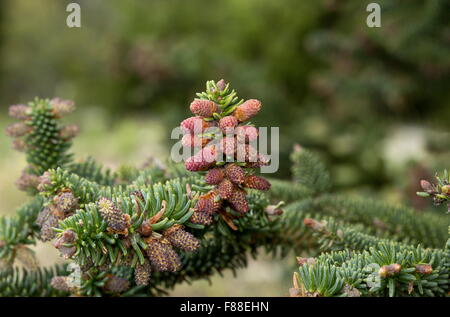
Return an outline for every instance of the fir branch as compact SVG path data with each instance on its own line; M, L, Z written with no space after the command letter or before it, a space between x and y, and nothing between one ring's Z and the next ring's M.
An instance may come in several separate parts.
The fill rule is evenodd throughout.
M12 268L0 271L0 296L5 297L17 296L28 297L68 296L68 292L59 291L51 286L51 281L53 277L60 275L66 274L65 266L57 265L51 268L41 268L31 271L26 269Z
M312 191L305 186L295 183L288 181L271 178L268 178L268 180L272 185L270 190L267 194L271 199L280 201L284 201L285 203L289 203L303 199L311 196Z
M256 163L247 161L236 164L199 165L196 161L186 162L186 167L199 173L188 172L181 164L152 160L140 169L126 165L113 172L90 158L80 163L72 163L69 153L70 141L77 129L72 126L60 127L58 119L73 110L73 103L57 99L37 100L31 104L10 107L10 115L22 121L8 128L7 133L15 138L15 146L26 151L30 166L19 181L23 189L40 190L40 195L19 209L15 217L0 219L0 259L8 267L0 273L0 295L52 296L57 295L96 296L125 296L160 295L177 284L211 276L229 269L234 271L247 265L247 254L256 257L260 250L283 256L293 249L314 255L322 252L317 258L299 259L300 268L294 279L293 296L445 296L449 288L449 239L446 249L428 249L414 244L421 243L426 247L441 247L448 238L446 227L448 220L433 214L419 214L408 208L390 206L371 200L355 199L329 194L331 184L329 172L315 154L297 147L291 155L294 182L272 180L272 191L269 195L260 191L269 189L271 183L250 171L266 162L259 157ZM200 122L202 127L216 125L222 130L235 127L252 132L247 137L235 138L243 145L256 136L254 126L245 122L260 111L261 103L254 99L244 101L222 80L207 82L206 91L191 103L190 109L196 116L181 122L187 136L184 141L195 142L197 134L191 129L194 122ZM37 265L28 246L38 238L51 241L56 235L54 245L66 259L70 259L80 269L79 284L70 284L75 272L69 274L62 266L52 270L22 271L12 268L16 258L32 267ZM435 185L425 184L424 193L443 203L447 201L448 174ZM270 206L270 199L281 199L290 203L283 212L282 201ZM228 141L221 145L228 152Z
M322 252L330 251L353 250L366 250L370 247L376 246L382 243L394 243L394 238L382 238L365 233L367 230L363 225L350 225L337 221L331 217L327 217L320 221L310 218L305 218L304 223L306 226L314 231L314 236L317 240L317 244ZM404 243L398 243L406 248L410 245Z
M190 225L189 220L193 212L192 206L196 201L188 198L185 187L182 180L174 179L163 184L159 183L138 189L140 193L135 195L131 190L116 191L115 193L98 190L96 196L86 195L79 196L82 208L73 215L61 221L58 231L60 237L64 232L71 231L77 237L69 243L65 242L64 247L71 249L70 254L82 265L88 264L88 260L92 261L95 266L103 265L107 260L111 263L116 263L120 253L125 259L130 253L132 268L138 263L143 264L145 252L147 245L143 238L148 235L143 232L143 226L147 226L148 234L161 234L166 230L174 225ZM100 203L101 199L110 199L112 205L116 206L116 212L127 216L129 223L126 232L120 232L114 231L114 226L105 216ZM84 193L77 188L73 188L75 195ZM91 197L91 202L87 202L87 197Z
M9 267L13 264L17 254L17 249L24 246L35 244L35 239L38 234L40 228L36 223L37 216L43 205L43 199L40 197L35 197L29 202L18 208L15 215L11 217L0 217L0 261Z
M87 159L80 162L75 162L71 164L68 168L68 170L77 175L88 180L98 183L100 185L106 185L110 186L114 185L117 175L108 168L104 168L101 164L95 161L92 157L88 157Z
M316 198L311 198L291 204L285 208L286 216L290 218L287 223L298 223L303 221L304 214L297 214L300 210L307 213L317 215L330 216L355 224L360 223L364 225L373 233L383 233L411 243L421 243L426 246L433 247L440 247L444 244L448 237L446 228L449 223L449 218L429 213L418 213L409 208L400 206L394 206L370 199L355 198L351 198L339 195L326 194Z
M331 186L331 182L329 172L319 158L314 154L298 145L296 145L290 157L292 164L291 171L293 176L293 180L312 192L317 193L323 193L328 191Z
M381 242L375 247L370 247L369 251L355 252L346 251L325 253L320 256L311 263L301 264L299 272L294 278L295 296L425 296L445 296L450 286L449 273L446 254L441 250L424 249L419 246L406 248L399 244Z
M214 226L207 226L203 232L199 232L199 237L201 237L201 245L197 253L181 253L181 258L183 270L175 273L161 272L156 272L152 277L149 292L154 295L158 294L156 286L160 287L164 289L172 289L176 284L184 282L191 282L200 279L210 279L211 276L217 273L222 275L225 270L230 270L235 274L238 269L246 266L248 262L248 255L256 258L262 247L267 252L276 254L279 249L279 243L275 242L278 239L281 228L281 220L279 216L271 216L266 212L267 204L264 200L258 200L252 195L260 195L260 193L255 192L249 194L249 199L253 207L250 212L239 218L235 219L236 225L240 230L234 231L230 230L228 226L219 222Z

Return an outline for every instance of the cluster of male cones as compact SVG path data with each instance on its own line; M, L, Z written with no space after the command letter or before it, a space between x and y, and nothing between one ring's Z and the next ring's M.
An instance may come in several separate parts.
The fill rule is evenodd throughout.
M230 89L223 79L216 83L213 81L207 82L207 91L196 95L200 96L190 104L190 110L195 116L190 117L181 122L180 126L183 133L182 143L185 148L198 149L196 153L184 161L186 169L193 172L205 172L205 182L215 187L199 198L190 222L207 225L213 221L213 214L219 214L231 228L236 229L231 219L242 215L249 210L246 189L266 190L270 189L270 183L265 179L252 173L254 169L268 164L268 159L256 150L256 145L258 137L258 129L249 122L261 109L261 102L255 99L243 100L238 101L235 91ZM231 213L227 212L228 207L237 213Z
M157 218L163 213L166 207L164 202L163 207L158 214L144 222L139 228L138 233L144 240L147 245L145 263L136 265L135 276L136 285L147 285L149 280L152 266L155 271L164 271L177 272L181 267L181 261L175 249L191 252L196 251L200 246L200 240L195 237L190 233L184 230L182 225L175 224L162 232L154 233L150 225ZM130 226L130 217L121 211L119 207L111 200L106 198L100 198L97 202L101 216L107 222L108 226L107 230L113 233L123 236L122 240L128 249L131 245L131 241L128 235Z
M161 211L151 218L143 222L137 232L143 239L147 247L145 251L145 260L143 264L138 263L135 268L135 281L137 285L148 285L152 269L156 271L161 271L175 272L180 270L182 265L180 258L176 250L181 250L187 252L195 252L200 246L200 240L190 233L184 230L184 225L176 224L161 232L154 232L151 228L151 224L158 220L160 216L165 212L166 204L164 200ZM129 215L122 212L119 206L110 199L103 197L97 201L100 214L107 224L107 231L111 233L119 235L126 249L131 249L132 242L128 232L131 225L131 220ZM55 242L55 247L60 250L62 255L72 255L75 251L75 247L65 247L77 239L76 235L77 234L67 229ZM131 252L128 260L131 260Z
M181 250L185 252L195 252L200 246L200 240L190 233L184 230L184 225L175 224L161 232L153 232L150 225L154 219L163 213L165 208L165 202L163 206L158 214L144 222L137 231L147 246L144 255L145 259L143 263L137 263L134 268L134 277L136 285L141 286L148 285L150 280L152 271L163 272L175 272L180 270L182 266L181 260L176 250ZM131 226L130 217L126 214L110 199L103 197L97 201L100 214L107 224L107 231L114 234L118 234L125 248L131 250L132 240L129 234L129 229ZM64 258L70 258L76 251L75 247L70 245L78 239L76 232L69 230L65 230L55 241L54 246L60 251ZM131 286L128 280L110 274L104 287L105 291L113 293L119 293L128 289ZM53 287L63 291L76 292L76 290L70 281L71 276L56 276L51 282ZM100 271L108 272L109 268L109 264L105 263L104 267L99 267ZM132 257L130 252L124 263L128 265ZM72 199L72 205L76 203L76 199Z

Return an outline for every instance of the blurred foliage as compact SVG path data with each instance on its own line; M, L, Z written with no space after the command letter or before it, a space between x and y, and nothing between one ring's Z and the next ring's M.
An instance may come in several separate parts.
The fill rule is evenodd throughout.
M45 97L58 96L75 100L80 107L104 107L108 122L130 114L149 115L161 122L168 131L185 116L189 96L202 88L198 85L209 78L223 78L234 83L243 96L256 96L263 101L263 110L255 123L261 126L280 126L281 177L288 175L288 155L295 142L320 152L330 166L333 183L340 189L355 189L373 194L380 191L398 200L398 194L393 188L404 188L404 194L413 199L416 189L409 180L442 166L442 162L448 162L450 138L447 121L450 116L449 76L450 64L450 30L446 15L450 4L443 0L413 0L407 4L384 0L379 2L382 9L382 28L366 27L366 6L370 1L345 2L334 0L302 1L245 0L212 1L152 0L77 0L82 9L82 27L78 29L65 27L67 1L41 0L2 0L0 35L0 103L2 107L39 96Z

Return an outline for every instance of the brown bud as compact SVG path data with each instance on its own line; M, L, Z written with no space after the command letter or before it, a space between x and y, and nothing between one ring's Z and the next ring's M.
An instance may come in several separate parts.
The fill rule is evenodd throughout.
M384 278L393 276L401 272L401 265L399 264L389 264L391 265L386 265L382 266L379 270L379 273L380 277Z
M415 271L420 274L427 275L431 274L433 271L433 269L431 265L427 264L417 264L415 267Z
M147 220L143 222L139 229L139 233L143 236L147 237L151 235L152 233L152 227L150 221Z
M432 193L434 191L433 187L431 183L425 180L422 180L421 179L420 184L422 188L425 192Z

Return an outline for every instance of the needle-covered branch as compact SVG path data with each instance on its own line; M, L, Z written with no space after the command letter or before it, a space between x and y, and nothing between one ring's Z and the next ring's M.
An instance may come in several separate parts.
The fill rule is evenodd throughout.
M293 250L309 257L298 258L299 270L295 276L291 296L447 296L449 289L449 261L448 218L434 213L418 213L406 207L392 206L367 198L354 198L332 193L332 178L324 163L312 152L299 146L292 153L292 181L257 176L258 167L268 164L268 159L250 146L258 137L258 129L248 121L261 111L262 103L257 99L241 100L230 86L222 80L207 82L205 91L198 94L189 107L194 116L183 121L180 126L184 133L182 144L200 150L182 164L151 159L141 167L123 166L114 171L91 159L74 162L68 150L78 128L60 125L60 118L73 110L73 103L58 99L34 101L27 105L15 105L10 108L10 115L21 121L7 128L7 133L14 138L14 148L25 151L28 165L18 183L35 196L20 208L14 216L0 218L0 296L147 296L162 295L179 283L210 278L214 274L246 267L249 256L255 257L263 250L274 255L286 256ZM51 269L40 269L32 248L37 239L51 242L69 264ZM423 180L421 196L431 196L436 204L448 203L450 196L448 173L433 183ZM239 145L245 150L243 160L237 162ZM24 271L13 267L19 261L25 266ZM229 136L229 129L236 129L239 133ZM205 155L213 155L213 161L205 160ZM205 132L210 128L215 129L215 133Z

